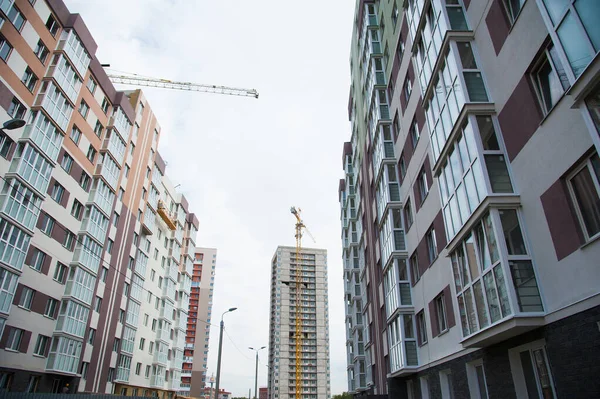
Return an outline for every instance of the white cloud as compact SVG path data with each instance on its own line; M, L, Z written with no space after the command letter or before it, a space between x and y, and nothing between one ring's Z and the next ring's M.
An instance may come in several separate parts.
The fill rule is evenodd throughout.
M294 244L294 217L288 212L291 205L301 206L307 224L317 240L317 245L308 240L304 243L328 249L332 394L347 390L339 209L337 198L338 179L342 176L341 154L343 142L349 138L346 104L349 84L348 59L354 4L343 0L288 2L272 0L236 0L212 2L196 0L107 0L101 1L65 0L71 12L80 12L98 44L98 59L117 70L170 79L253 88L260 92L260 100L196 93L142 88L162 127L163 133L159 150L168 163L167 174L184 192L200 221L198 245L218 248L212 323L218 325L222 311L236 305L240 310L226 316L226 330L241 354L225 335L223 348L222 387L242 397L254 386L254 354L246 347L268 345L270 261L277 246ZM216 371L218 328L212 327L208 375ZM266 386L266 353L265 349L261 354L259 386Z

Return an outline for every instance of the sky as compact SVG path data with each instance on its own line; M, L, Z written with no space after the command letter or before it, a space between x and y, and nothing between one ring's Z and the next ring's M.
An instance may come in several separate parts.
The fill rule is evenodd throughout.
M339 204L337 193L339 179L343 177L342 162L343 142L351 138L347 110L349 87L349 56L354 7L354 2L346 0L314 0L294 1L268 0L64 0L72 13L80 13L98 45L97 58L115 70L168 79L255 89L261 94L259 99L151 88L142 88L163 130L158 150L167 162L167 175L186 197L200 222L197 245L218 249L208 366L208 376L216 371L220 315L229 307L239 308L226 316L220 386L238 396L246 396L250 388L254 389L255 357L248 347L268 346L270 261L278 245L294 245L294 217L288 210L293 205L302 208L304 221L317 241L305 238L304 244L328 250L330 323L331 395L347 390ZM267 349L260 352L259 387L267 384ZM136 87L117 85L118 90L130 90Z

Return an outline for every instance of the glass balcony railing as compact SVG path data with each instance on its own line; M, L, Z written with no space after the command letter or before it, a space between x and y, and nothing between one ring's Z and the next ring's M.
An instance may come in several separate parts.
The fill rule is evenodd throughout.
M44 81L38 94L35 101L34 106L41 106L48 114L52 119L60 128L65 133L74 108L54 83L50 81Z
M119 135L114 133L114 129L110 129L107 134L109 136L105 138L101 149L106 150L110 153L117 162L120 167L123 164L126 148L124 141L119 137Z
M55 60L53 60L53 64L49 68L46 76L53 77L58 85L72 102L74 105L76 103L82 83L82 81L79 77L67 58L62 54Z
M33 114L33 122L25 127L23 135L23 139L31 139L38 149L53 162L56 163L59 152L62 146L63 139L63 135L45 115L44 113L35 110Z
M63 50L69 58L72 64L82 77L86 76L86 72L91 59L81 41L73 29L69 30L63 30L58 45L57 50Z

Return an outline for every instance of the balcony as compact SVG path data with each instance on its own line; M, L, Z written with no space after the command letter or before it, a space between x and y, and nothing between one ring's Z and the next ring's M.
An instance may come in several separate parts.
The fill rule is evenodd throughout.
M160 189L162 185L162 175L160 171L156 165L155 165L152 171L152 182L155 186L156 188Z
M177 267L173 265L169 266L165 266L165 270L164 277L165 277L169 278L175 282L177 282L179 273ZM174 286L174 283L169 284Z
M132 126L131 122L129 120L120 106L114 112L112 116L109 121L109 126L114 126L122 138L126 138L129 136L129 132Z
M100 212L99 208L92 206L88 208L88 210L81 226L80 232L86 233L97 240L100 244L104 244L109 221L107 217Z
M183 244L183 230L180 224L177 224L177 227L174 233L173 237L177 240L179 244Z
M22 152L17 152L10 165L7 177L15 175L19 176L33 187L41 197L45 197L48 187L51 174L53 169L51 163L44 157L29 143L25 143Z
M56 64L50 66L48 70L47 77L52 77L74 105L77 103L77 98L83 81L77 76L76 71L72 68L70 63L64 55L61 54Z
M102 176L115 192L118 188L119 169L116 163L109 157L104 156L100 163L97 164L94 172L95 176Z
M375 176L379 176L383 169L382 167L384 161L396 162L393 139L391 131L391 125L386 124L380 126L374 140L373 151L373 168Z
M91 203L95 204L106 216L110 216L112 213L112 208L114 204L115 195L110 189L102 180L97 180L94 184L94 186L89 195L88 204Z
M80 76L84 77L85 75L91 59L82 43L74 30L63 30L57 48L58 51L64 51L79 74Z
M164 377L164 371L161 371L161 374L153 375L151 377L150 386L154 388L158 388L163 389L164 387L165 382Z
M55 164L60 150L62 146L63 139L63 135L43 113L39 112L33 122L25 127L23 135L23 139L30 139L45 156Z
M188 318L186 314L180 313L179 319L178 320L175 325L177 326L175 327L183 331L186 331L187 327L187 320ZM186 346L185 346L186 348L188 347Z
M159 317L164 319L171 323L173 323L173 312L174 308L173 307L169 302L165 302L165 304L161 309L159 316Z
M44 81L34 103L34 106L41 106L48 114L57 125L61 128L63 132L66 132L68 124L74 109L67 99L53 82L49 81Z
M149 208L147 208L144 212L142 225L144 229L144 234L148 235L152 235L156 228L156 216L154 212Z
M109 130L109 136L104 139L101 149L102 150L110 152L110 153L117 162L118 166L122 166L124 159L126 150L126 146L122 139L118 136L120 135L114 133L114 130Z

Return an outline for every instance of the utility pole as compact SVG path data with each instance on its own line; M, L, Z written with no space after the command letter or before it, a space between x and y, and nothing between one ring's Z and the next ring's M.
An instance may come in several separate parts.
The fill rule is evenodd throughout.
M222 344L222 340L224 328L224 323L223 318L225 314L231 312L235 311L238 307L234 307L229 309L222 314L220 325L220 332L218 352L217 375L216 379L216 383L215 394L214 399L219 399L220 378L221 362Z

